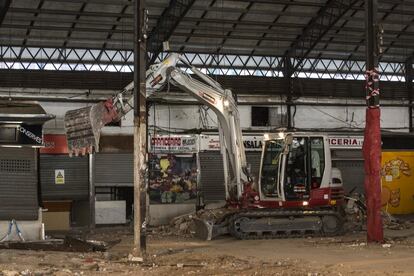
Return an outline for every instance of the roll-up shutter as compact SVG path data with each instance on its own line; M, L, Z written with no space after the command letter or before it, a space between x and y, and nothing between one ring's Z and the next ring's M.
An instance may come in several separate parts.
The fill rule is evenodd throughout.
M337 168L341 171L345 192L348 192L356 187L355 192L364 193L364 160L334 160L332 166Z
M40 177L42 192L42 198L45 200L81 200L88 199L89 183L88 170L88 157L70 157L67 155L46 155L42 154L40 157ZM64 170L64 184L56 184L55 177L55 170Z
M250 165L251 171L252 176L257 180L259 176L260 169L261 153L260 151L256 151L252 152L246 152L246 159L248 164Z
M338 149L334 149L332 152L332 166L340 170L342 175L343 185L346 193L355 188L357 188L353 191L360 193L364 193L364 166L363 155L362 150Z
M213 200L225 200L224 178L223 161L220 152L216 151L207 151L205 152L200 152L200 164L202 190L206 201ZM259 174L260 166L261 152L247 152L246 155L247 162L251 167L251 172L253 176L257 179Z
M204 200L208 201L215 200L225 200L224 178L223 163L222 158L220 152L216 151L207 151L205 152L200 152L199 156L200 158L201 186L202 186L201 190L204 196Z
M0 148L0 220L9 220L13 219L20 220L38 220L38 207L37 178L36 150L29 148L21 148L17 149L13 148Z
M121 186L133 187L133 153L99 153L95 155L95 175L94 173L95 185L96 187Z

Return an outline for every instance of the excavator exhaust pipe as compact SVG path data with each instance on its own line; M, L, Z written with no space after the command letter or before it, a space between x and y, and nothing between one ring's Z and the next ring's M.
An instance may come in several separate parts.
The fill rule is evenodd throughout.
M91 106L66 112L64 122L67 138L68 150L70 156L75 155L75 156L84 155L88 153L99 152L99 144L101 128L108 122L112 121L110 111L108 108L108 101L95 104Z

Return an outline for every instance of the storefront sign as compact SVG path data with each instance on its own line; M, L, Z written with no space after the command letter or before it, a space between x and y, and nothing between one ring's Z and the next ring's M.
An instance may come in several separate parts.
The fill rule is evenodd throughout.
M65 171L61 169L57 169L56 171L55 169L55 184L59 185L64 184L65 184Z
M31 127L31 129L28 128L30 127L26 127L21 125L17 127L17 130L22 134L23 134L26 139L29 138L32 143L41 145L43 142L41 135L41 127L35 128Z
M45 134L43 139L45 147L40 149L40 153L45 154L68 154L68 149L67 144L66 135L60 134Z
M331 149L342 149L351 148L358 149L362 148L363 142L363 137L356 137L334 136L330 136L329 138L328 136L329 144Z
M39 147L43 146L44 142L42 138L42 125L31 125L21 124L17 126L11 125L6 125L0 127L0 144L10 144L34 146Z
M219 136L217 135L201 135L200 138L200 150L204 151L207 150L220 150L220 143ZM263 137L261 136L243 136L243 141L246 151L261 151L263 141Z
M345 137L347 136L329 136L328 139L331 149L340 149L351 148L358 149L362 148L363 142L363 137L361 136ZM220 150L220 143L218 135L200 135L200 150ZM261 151L263 138L259 135L256 136L243 136L243 141L246 151Z
M198 152L198 147L197 138L196 136L184 135L179 136L177 135L164 135L160 136L150 137L151 144L150 145L150 151L155 153L159 153L168 152L180 153Z

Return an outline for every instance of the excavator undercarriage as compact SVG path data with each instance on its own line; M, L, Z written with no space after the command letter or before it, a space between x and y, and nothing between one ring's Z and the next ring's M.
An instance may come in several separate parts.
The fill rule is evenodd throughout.
M205 240L211 240L218 236L225 234L229 234L238 239L246 240L249 239L267 239L290 238L306 237L329 236L335 236L343 234L344 217L341 211L333 210L326 210L274 209L254 209L252 210L239 210L221 217L214 220L194 219L196 229L195 233L198 238Z

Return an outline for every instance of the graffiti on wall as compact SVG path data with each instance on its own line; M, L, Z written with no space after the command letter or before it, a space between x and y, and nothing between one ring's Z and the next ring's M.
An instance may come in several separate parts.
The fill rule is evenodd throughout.
M152 203L159 203L163 204L174 203L184 203L196 198L197 178L197 169L196 154L151 154L149 160L149 171L150 175L149 180L149 189L150 199Z
M381 170L382 180L382 192L381 197L382 205L386 210L392 214L406 214L414 211L414 207L412 203L412 200L414 196L414 187L412 184L412 174L411 169L414 164L414 152L403 152L382 152L382 166Z

